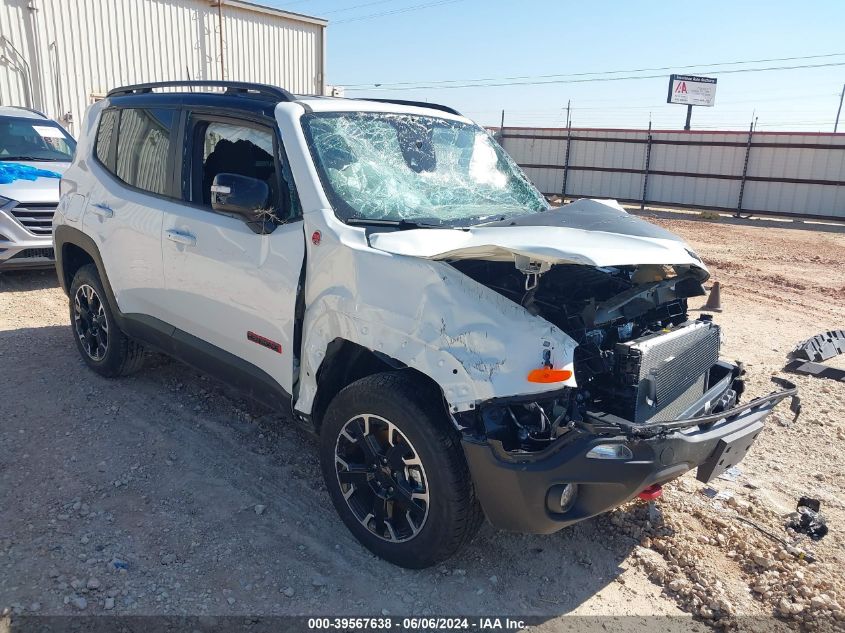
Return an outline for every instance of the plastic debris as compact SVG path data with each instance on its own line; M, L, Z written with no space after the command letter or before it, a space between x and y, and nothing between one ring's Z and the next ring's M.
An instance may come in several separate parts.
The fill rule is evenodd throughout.
M814 540L820 540L828 533L828 529L825 518L820 512L820 500L808 497L801 497L798 502L796 512L791 514L786 526L796 532L805 534Z
M741 469L737 466L732 466L719 475L717 478L733 482L737 481L741 477L742 473Z

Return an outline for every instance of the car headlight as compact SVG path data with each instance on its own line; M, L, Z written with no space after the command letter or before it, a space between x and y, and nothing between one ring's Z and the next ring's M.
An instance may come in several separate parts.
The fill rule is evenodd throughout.
M10 206L16 202L15 200L0 195L0 209L4 209L8 206Z

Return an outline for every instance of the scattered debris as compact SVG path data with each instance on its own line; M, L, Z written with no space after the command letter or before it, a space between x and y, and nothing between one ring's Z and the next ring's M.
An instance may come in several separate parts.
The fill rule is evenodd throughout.
M739 521L749 525L773 540L781 544L792 554L798 558L811 563L816 562L816 558L811 554L805 551L798 549L791 545L784 539L776 535L753 521L741 516L737 515L734 518Z
M845 370L815 362L795 360L791 360L783 369L789 372L834 380L841 382L845 382Z
M787 523L787 527L798 533L806 534L816 541L821 539L828 533L828 529L825 518L820 512L820 501L809 497L801 497L798 502L796 512L791 514Z
M734 465L723 472L722 474L718 475L718 478L732 482L736 482L742 475L742 470L738 466Z
M789 359L804 360L818 362L822 362L840 354L845 354L845 330L833 330L817 335L798 344L788 355Z
M118 559L112 559L111 564L115 570L128 570L128 565L125 561Z
M788 354L789 361L784 369L790 372L845 382L845 370L822 364L822 362L841 354L845 353L845 330L832 330L815 336L800 343Z

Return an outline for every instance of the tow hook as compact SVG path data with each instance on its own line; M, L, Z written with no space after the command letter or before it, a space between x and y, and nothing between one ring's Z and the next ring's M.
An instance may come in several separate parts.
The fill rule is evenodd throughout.
M648 502L648 512L649 520L653 525L661 524L663 520L661 511L655 502L656 499L662 496L662 485L653 485L646 488L638 494L638 498Z
M662 496L662 485L653 485L648 487L642 491L638 494L638 498L643 500L650 501L654 500Z

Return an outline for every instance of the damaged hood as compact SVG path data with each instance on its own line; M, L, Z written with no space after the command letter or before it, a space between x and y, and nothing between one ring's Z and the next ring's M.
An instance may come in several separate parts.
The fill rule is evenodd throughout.
M582 199L560 208L464 229L419 229L371 233L369 240L372 248L395 254L438 260L478 259L512 261L517 256L551 264L567 263L603 267L634 265L689 265L706 271L706 267L690 247L676 235L657 226L627 213L615 200Z

